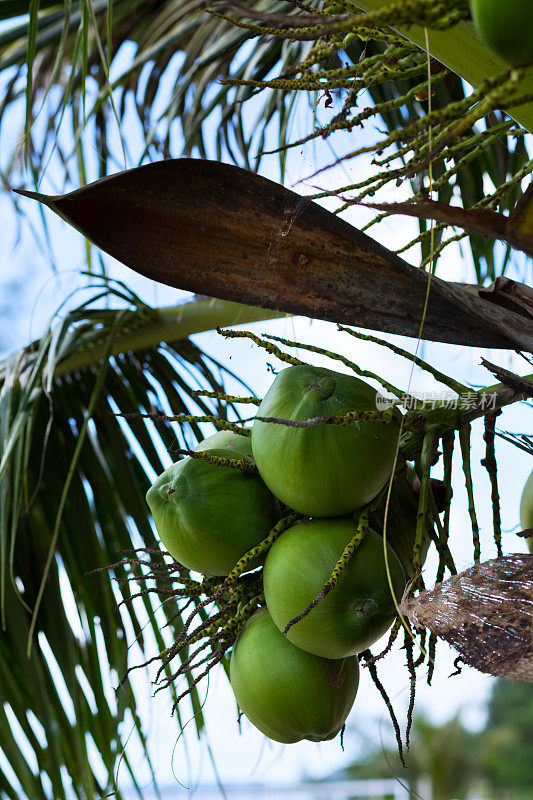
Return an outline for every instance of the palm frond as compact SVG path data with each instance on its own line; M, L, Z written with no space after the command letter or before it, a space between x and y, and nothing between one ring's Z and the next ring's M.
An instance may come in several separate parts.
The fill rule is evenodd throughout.
M96 144L100 159L100 175L106 174L110 153L108 147L109 131L116 122L122 123L131 98L147 144L145 154L153 158L170 152L173 122L178 122L183 136L183 152L188 155L195 149L203 156L209 146L205 141L204 127L208 118L219 115L215 138L217 151L226 153L253 169L257 168L249 153L252 138L260 139L274 115L285 117L285 103L267 101L258 114L258 129L244 124L240 105L254 93L247 88L237 91L224 87L214 92L213 85L219 78L233 75L243 78L263 79L280 63L287 67L297 63L310 46L299 42L289 46L281 42L266 42L250 50L248 34L205 12L205 4L199 0L175 3L152 0L114 0L110 22L108 0L77 1L66 0L28 9L26 3L13 3L3 11L4 18L11 21L0 35L0 73L14 70L8 99L2 113L25 92L27 104L25 134L29 154L36 165L46 164L51 143L57 143L60 125L69 117L68 107L82 112L73 133L76 140L81 136L88 120L97 118ZM171 79L162 112L154 117L152 108L166 72ZM259 7L275 11L291 11L291 2L261 0ZM38 116L45 118L48 134L44 140L32 132L32 125ZM134 43L135 55L125 63L119 52L125 43ZM175 66L177 53L180 64L177 76ZM48 92L53 86L56 90L54 98ZM116 120L111 103L116 103Z
M165 313L149 308L121 287L105 292L119 306L116 311L101 308L101 290L88 302L70 312L37 342L0 364L0 569L3 629L0 633L0 751L6 757L13 774L0 773L0 794L7 797L46 798L51 794L41 775L47 774L54 797L94 797L114 790L113 777L119 758L133 781L138 780L138 766L128 761L122 722L131 718L150 770L149 754L137 712L134 686L126 685L109 701L109 690L127 670L132 633L141 652L162 651L181 628L180 604L172 597L160 607L149 593L136 601L116 606L132 596L132 583L106 568L137 547L158 551L144 496L151 481L172 461L166 450L191 447L203 434L198 424L163 423L155 430L153 422L139 414L157 412L225 416L218 400L193 396L193 390L223 391L225 379L235 380L249 393L247 386L182 335L188 328L185 308L183 329L167 311L167 339L161 344ZM196 688L191 689L189 709L179 706L179 726L193 716L198 733L204 724ZM211 327L208 304L203 300L204 318L193 308L193 328ZM102 785L95 751L106 767L107 782Z

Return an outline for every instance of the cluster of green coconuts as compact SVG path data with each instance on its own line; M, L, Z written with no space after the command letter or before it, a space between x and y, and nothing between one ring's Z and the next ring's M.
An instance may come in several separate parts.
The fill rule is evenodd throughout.
M265 603L242 628L231 653L230 680L239 707L253 724L269 738L286 743L307 739L317 741L332 739L342 728L355 699L359 678L358 654L367 649L388 630L396 614L388 580L378 513L332 591L284 635L285 627L319 594L356 530L359 511L377 496L392 475L401 415L394 407L391 422L362 421L345 425L320 424L305 428L254 420L251 438L227 431L221 431L198 444L195 450L255 464L258 471L247 472L189 456L168 468L148 491L147 498L161 542L176 561L206 576L226 576L244 554L261 542L289 509L306 516L280 535L263 560L249 568L262 565ZM376 411L376 391L358 378L302 364L279 372L259 407L257 417L300 421L355 411ZM395 482L391 503L390 542L386 559L395 596L401 597L408 577L417 513L417 498L405 474L403 484Z
M344 426L320 425L304 428L254 421L251 438L227 431L218 432L195 447L216 456L254 462L258 471L247 473L201 459L185 458L164 471L146 495L162 544L174 558L188 568L208 576L226 576L245 553L260 543L289 508L306 518L284 532L271 547L262 567L266 607L256 611L239 634L231 655L230 680L239 707L258 729L273 740L290 743L305 739L317 742L333 738L342 728L355 699L359 680L358 654L367 649L386 632L396 614L387 576L381 535L371 528L346 566L337 585L309 614L283 633L289 621L300 614L320 592L356 529L357 513L379 493L392 474L399 426L399 414L391 423L362 422ZM376 409L376 391L356 378L319 368L294 366L280 372L259 407L257 416L300 421L320 417ZM491 50L515 67L533 64L533 0L471 0L472 17L478 35ZM387 544L387 561L395 596L401 595L408 577L417 511L412 488L405 478L394 486L391 502L391 545ZM522 527L533 527L533 472L521 498Z

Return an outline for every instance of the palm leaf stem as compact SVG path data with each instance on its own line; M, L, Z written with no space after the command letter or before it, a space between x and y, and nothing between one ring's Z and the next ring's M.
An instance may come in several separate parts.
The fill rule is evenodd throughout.
M285 312L242 305L238 303L209 298L205 298L180 305L160 308L143 320L137 323L133 329L122 330L115 338L110 355L115 356L128 351L137 351L156 346L163 342L172 342L185 339L192 335L221 327L239 324L244 324L287 316ZM107 348L107 337L95 343L88 342L87 347L74 350L70 355L54 364L54 378L98 363L105 355ZM0 383L4 378L2 366L0 364Z

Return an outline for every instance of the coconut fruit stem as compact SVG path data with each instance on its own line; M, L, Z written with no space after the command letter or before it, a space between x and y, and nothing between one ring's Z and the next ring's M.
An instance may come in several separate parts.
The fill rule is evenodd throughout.
M426 519L428 508L428 501L430 490L430 471L434 458L436 446L438 439L437 429L430 427L424 436L419 462L421 475L421 480L417 519L417 523L415 539L413 550L413 573L415 576L421 571L421 551L426 529Z

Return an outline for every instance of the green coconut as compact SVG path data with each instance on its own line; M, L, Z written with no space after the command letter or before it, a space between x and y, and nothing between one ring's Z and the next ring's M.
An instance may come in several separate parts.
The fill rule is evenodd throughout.
M533 63L533 4L532 0L471 0L471 8L474 25L481 40L495 53L508 63L514 66L526 66Z
M293 644L310 653L332 659L344 658L366 650L387 631L396 615L396 609L387 578L382 539L374 530L369 531L345 567L337 584L306 616L291 627L286 635ZM350 519L317 519L291 526L273 545L266 558L264 569L264 590L266 605L278 629L283 632L288 622L301 614L311 601L319 595L345 548L356 532L356 523ZM401 564L392 548L387 545L387 560L396 599L400 602L406 581Z
M281 515L279 504L257 473L245 473L232 467L219 465L195 458L186 458L174 464L158 477L146 495L161 542L173 558L188 568L210 576L228 574L242 556L266 537ZM233 458L226 448L210 450L210 455L239 460L243 457L237 452Z
M238 637L232 653L230 665L230 680L238 705L252 724L268 737L281 743L293 743L305 739L316 742L333 739L342 728L355 700L359 679L359 667L357 657L333 661L307 653L291 644L278 630L264 608L251 618Z
M343 426L322 423L305 429L255 420L252 431L252 448L254 458L262 478L274 494L287 506L306 515L324 517L345 515L363 506L375 497L385 484L392 472L399 429L399 412L394 408L394 419L388 423L369 421L354 422ZM376 411L376 390L354 377L315 366L290 366L279 373L258 408L257 416L300 421L332 415L339 416L351 411Z
M201 441L195 446L194 450L197 451L215 450L220 449L250 457L252 456L251 437L242 435L229 430L222 430Z

